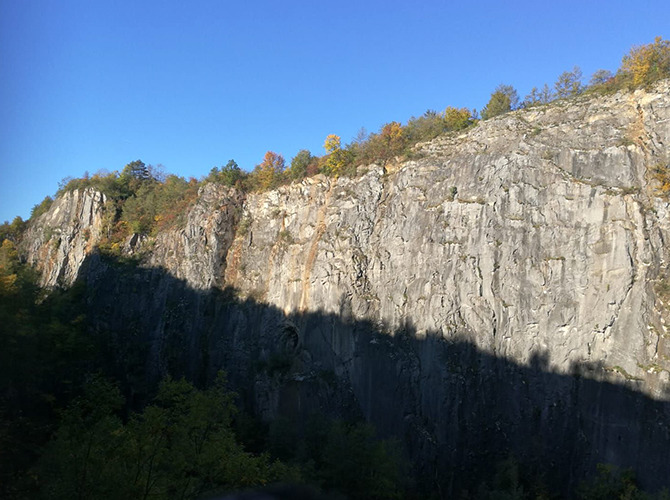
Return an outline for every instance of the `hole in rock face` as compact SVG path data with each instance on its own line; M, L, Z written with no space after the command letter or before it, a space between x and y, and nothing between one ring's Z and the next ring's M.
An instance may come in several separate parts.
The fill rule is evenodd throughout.
M296 326L292 324L286 324L283 326L282 337L282 341L283 339L285 349L291 351L295 351L299 348L300 340L298 331Z

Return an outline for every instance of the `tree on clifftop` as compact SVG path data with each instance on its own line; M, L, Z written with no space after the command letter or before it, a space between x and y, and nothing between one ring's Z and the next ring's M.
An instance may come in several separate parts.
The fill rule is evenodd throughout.
M150 172L147 166L140 160L135 161L131 162L125 166L121 173L121 176L126 176L131 177L138 180L147 180L151 178Z
M488 103L481 112L482 119L486 120L513 110L517 108L519 99L516 89L509 85L500 84L492 94Z
M282 155L271 151L267 151L262 162L254 168L252 174L254 187L261 190L265 190L270 189L278 185L285 168L285 161Z
M559 76L554 86L556 93L555 95L557 99L572 97L580 94L583 90L583 86L581 81L582 77L581 69L577 66L575 66L572 71L565 71Z
M341 174L346 162L345 153L341 146L341 138L334 134L329 134L324 143L324 149L326 150L327 154L323 168L323 172L329 175L333 175L337 176Z
M664 40L660 37L656 37L654 43L640 46L633 47L628 54L623 57L621 70L625 74L631 77L633 86L648 85L660 79L670 77L670 41Z

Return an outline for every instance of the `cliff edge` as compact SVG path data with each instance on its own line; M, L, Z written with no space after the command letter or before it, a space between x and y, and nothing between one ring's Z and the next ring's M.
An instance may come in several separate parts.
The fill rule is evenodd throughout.
M128 241L124 252L142 255L139 267L150 273L143 292L152 296L144 304L150 371L166 371L166 345L178 329L186 365L195 366L205 345L209 369L236 367L249 378L251 401L263 416L281 414L288 398L308 398L304 390L286 391L326 368L347 386L363 414L391 433L412 427L416 453L426 455L426 445L457 449L464 429L453 421L467 421L467 391L443 389L463 374L435 354L464 343L474 346L483 358L504 360L522 368L536 366L566 379L544 391L514 425L522 428L534 413L550 429L557 399L563 401L565 414L597 419L598 409L585 410L574 394L578 377L620 385L661 403L670 400L670 335L667 330L668 240L670 236L670 203L660 188L657 171L670 162L670 80L649 89L561 101L484 121L462 133L443 136L415 147L412 158L371 166L359 178L330 178L320 175L272 191L247 194L213 184L204 185L182 228ZM135 314L122 286L101 286L113 276L101 262L83 272L80 267L101 237L106 197L92 190L68 192L30 226L21 248L41 272L43 286L70 285L79 275L125 303L126 315ZM626 445L616 443L616 422L604 419L584 437L599 451L588 460L643 464L644 448L626 458ZM233 290L241 304L207 309L201 299L170 309L170 283L149 270L160 270L191 291ZM362 348L359 324L391 337L410 331L415 346L381 371L373 337ZM280 349L290 357L283 380L251 371L249 359ZM667 408L646 415L661 434L668 432ZM394 397L404 399L400 416L383 416ZM337 319L338 326L316 326L307 319L315 315ZM260 320L247 303L251 300L274 311ZM628 439L643 438L642 413L626 413L642 427ZM397 376L388 393L374 387ZM488 380L485 367L481 361L476 377ZM189 316L178 327L170 314ZM107 314L124 317L123 309L111 307ZM580 428L565 426L566 439ZM108 318L101 324L114 329L115 321Z

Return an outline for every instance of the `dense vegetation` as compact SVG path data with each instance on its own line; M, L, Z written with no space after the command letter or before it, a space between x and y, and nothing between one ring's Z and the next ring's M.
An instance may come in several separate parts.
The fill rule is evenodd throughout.
M36 273L20 261L14 244L6 239L0 249L0 498L195 498L201 495L270 484L276 482L307 483L327 491L339 491L353 498L400 498L406 476L397 444L377 439L373 428L361 422L339 422L314 415L314 423L303 433L281 421L268 426L241 414L223 375L208 387L196 388L189 381L166 379L134 406L123 395L136 392L129 377L115 377L114 361L109 359L111 339L102 331L92 336L87 323L85 292L83 285L46 294L36 286Z
M92 336L88 325L84 285L45 294L35 283L35 271L20 262L14 243L6 239L0 249L0 496L6 498L194 498L248 487L261 488L276 482L308 485L325 494L343 494L350 498L441 498L428 479L414 477L398 442L377 439L373 426L360 422L345 422L314 414L304 428L286 418L262 423L241 411L222 374L209 385L198 388L188 381L167 378L131 403L128 394L137 393L131 377L119 376L110 358L109 339L103 330ZM501 459L495 469L461 498L485 499L551 499L560 497L548 490L545 483L510 457ZM579 499L629 499L670 498L665 492L653 498L638 490L633 472L604 467L579 489Z
M383 125L377 133L368 134L363 128L349 144L343 145L340 136L330 134L324 141L325 155L319 157L306 150L299 151L289 165L281 154L269 150L251 172L244 172L233 159L224 166L212 168L208 175L199 180L164 174L161 169L146 165L139 160L129 163L119 172L102 172L76 179L67 178L62 181L56 197L69 190L93 187L106 194L110 202L105 239L101 246L116 252L122 239L133 233L152 234L182 222L187 208L196 199L199 187L206 183L212 182L246 191L262 191L317 174L333 176L355 176L364 171L365 165L385 164L413 156L415 145L446 133L461 131L477 124L480 117L475 109L448 107L443 111L429 110L419 117L413 117L404 125L395 121ZM528 108L582 95L609 93L619 90L650 86L658 80L670 77L670 42L657 37L653 43L633 48L623 57L621 67L614 73L607 70L597 70L586 85L581 72L578 66L560 74L553 86L534 87L521 101L514 86L501 84L495 89L480 115L483 121L520 108ZM19 218L0 227L0 237L13 239L24 222ZM54 199L48 196L32 209L31 218L35 218L47 211Z
M189 498L243 487L259 487L277 481L311 484L323 491L340 492L354 498L401 498L425 490L411 475L397 442L377 440L374 429L365 423L333 421L317 414L304 430L284 420L260 424L241 412L222 375L212 386L197 388L187 381L167 379L153 389L151 398L134 407L127 399L128 387L107 366L104 332L92 338L88 329L82 285L46 294L36 284L36 272L21 262L17 246L27 224L19 217L0 226L0 487L0 496L11 498ZM103 172L63 181L56 197L72 190L92 187L106 194L108 201L101 249L111 256L120 254L120 243L133 232L150 235L183 222L183 217L205 183L216 183L245 191L267 190L311 175L354 176L367 164L391 164L398 158L411 156L415 145L445 133L462 131L479 123L477 111L449 106L442 112L430 110L403 125L396 121L385 124L376 134L361 133L346 146L335 133L326 137L323 157L302 149L288 164L280 154L270 151L249 174L233 160L199 180L167 175L137 159L118 172ZM483 121L522 107L526 108L584 94L594 94L647 86L670 75L670 42L657 38L653 43L631 49L616 74L599 69L585 85L579 67L562 73L552 87L535 88L522 101L510 85L498 85L480 116ZM513 459L502 459L494 472L468 497L488 499L534 499L555 498L537 478L528 477ZM584 499L649 499L637 488L633 473L603 466L592 481L585 483L577 494ZM668 166L658 165L655 172L664 192L670 192ZM54 200L49 196L33 208L31 220L47 212Z
M429 110L419 117L413 117L404 125L395 121L383 125L377 133L368 134L363 128L349 144L343 145L340 137L334 134L329 135L324 142L325 155L317 156L306 150L299 151L289 165L281 154L269 150L261 162L250 172L243 171L233 159L224 166L212 168L208 175L199 180L163 174L160 168L148 166L138 160L130 163L119 172L99 172L91 176L87 173L80 179L63 179L56 196L74 189L94 187L107 195L111 205L108 215L106 238L102 245L110 249L128 235L135 233L154 234L160 230L182 222L186 209L196 198L199 187L205 183L212 182L246 191L262 191L320 173L331 176L354 176L364 171L365 165L384 164L414 155L414 148L418 143L430 140L442 134L461 131L478 123L480 117L475 109L448 107L443 111ZM576 67L559 75L553 86L545 84L540 88L535 88L521 101L514 86L500 84L492 93L488 103L481 111L481 119L486 120L517 109L545 105L554 101L582 95L609 93L619 90L650 86L658 80L670 77L670 42L657 37L653 43L632 48L622 59L621 67L614 73L607 70L597 70L586 85L583 81L581 70ZM0 238L14 239L23 221L19 218L0 227ZM47 211L54 199L48 196L32 209L31 218L35 218Z

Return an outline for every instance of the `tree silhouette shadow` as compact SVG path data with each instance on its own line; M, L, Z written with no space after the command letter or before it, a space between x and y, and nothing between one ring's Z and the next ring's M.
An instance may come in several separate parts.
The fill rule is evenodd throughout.
M263 419L289 418L300 426L316 413L347 419L363 418L375 425L381 437L399 438L418 478L429 488L449 493L472 487L491 475L496 462L513 455L522 468L557 491L569 493L602 462L635 469L641 485L652 491L670 484L670 403L653 399L627 385L598 380L603 367L593 364L574 364L570 374L551 372L549 351L536 351L527 367L479 349L463 335L447 339L436 331L419 335L410 322L394 332L370 321L352 319L343 300L340 315L312 311L289 313L255 299L241 297L235 288L197 290L161 269L144 267L93 253L82 266L78 280L85 283L90 331L103 340L106 368L121 380L131 404L141 406L163 376L184 377L203 387L211 382L219 369L224 369L244 408Z

